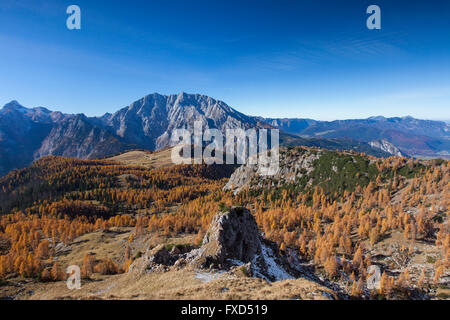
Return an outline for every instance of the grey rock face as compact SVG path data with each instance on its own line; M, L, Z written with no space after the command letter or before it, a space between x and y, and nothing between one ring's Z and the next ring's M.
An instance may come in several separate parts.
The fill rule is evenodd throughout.
M138 275L154 271L165 271L167 266L173 264L173 258L167 250L164 245L159 245L152 249L148 249L143 256L136 260L131 264L129 268L128 273Z
M256 166L243 165L236 169L235 171L231 176L227 183L223 188L225 191L232 190L235 194L238 193L250 184L252 178L257 176L257 170Z
M258 230L255 219L247 208L240 207L233 207L229 212L215 215L213 220L203 240L203 252L198 258L204 264L209 264L213 263L219 265L224 263L229 259L241 261L246 263L252 261L256 255L261 254L261 236Z
M377 148L384 151L389 153L393 155L399 156L401 157L406 155L402 153L399 148L398 149L395 145L384 139L380 139L382 140L378 140L369 142L369 145L375 148Z
M153 150L158 150L171 145L170 139L172 135L173 130L180 128L192 129L195 121L201 121L204 128L214 128L223 131L228 128L242 128L246 129L257 125L256 121L252 118L238 112L227 105L223 102L204 95L181 93L177 95L161 95L156 93L147 96L139 100L111 115L106 115L99 119L102 123L126 142L138 144L141 147Z
M270 187L274 187L288 183L293 183L305 176L307 176L314 170L314 161L318 159L321 155L321 151L319 150L312 152L304 150L300 152L291 155L283 149L281 149L279 160L280 162L280 168L276 174L271 176L264 176L259 174L257 165L247 163L236 169L223 189L226 190L231 190L235 195L247 187L251 188ZM278 181L275 185L273 181Z
M150 262L157 264L167 265L170 263L171 257L165 246L161 245L157 247L149 254L150 258Z
M76 115L55 124L50 132L42 142L40 147L34 154L34 160L47 155L56 155L86 159L100 158L106 155L117 153L129 147L112 133L107 130L94 125L90 122L88 118L83 115Z
M280 254L277 245L263 238L258 229L256 221L248 209L241 207L232 207L228 212L216 214L203 240L202 247L191 252L188 257L189 265L199 268L212 268L229 270L237 267L244 270L246 275L262 278L271 281L275 281L293 278L293 274L298 276L299 274L289 263L288 259Z

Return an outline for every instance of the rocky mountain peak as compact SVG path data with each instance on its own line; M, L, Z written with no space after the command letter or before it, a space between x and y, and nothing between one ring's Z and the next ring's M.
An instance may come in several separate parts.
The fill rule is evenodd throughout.
M26 108L24 107L16 100L13 100L9 102L10 103L5 104L3 108L7 109L8 108Z
M152 150L158 150L171 145L170 137L173 130L179 128L192 128L194 121L201 121L208 128L215 128L221 130L228 128L244 128L253 127L257 125L253 118L244 115L231 108L221 101L212 99L206 95L182 93L170 95L161 95L156 93L148 95L111 115L104 115L100 120L109 130L125 140L128 143L135 143L144 148Z
M14 100L12 100L12 101L6 104L1 111L3 111L3 112L15 110L16 111L25 112L29 110L30 109L26 108L19 103L18 101Z
M3 109L0 109L0 114L3 115L9 114L8 115L14 118L15 121L22 121L31 120L35 122L47 122L52 121L53 118L57 118L59 113L61 115L63 114L59 112L53 112L44 107L27 108L21 105L18 101L14 100L3 106Z

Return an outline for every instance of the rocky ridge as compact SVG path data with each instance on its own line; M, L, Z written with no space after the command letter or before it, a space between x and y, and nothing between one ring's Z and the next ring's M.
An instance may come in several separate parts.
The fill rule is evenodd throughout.
M235 194L238 193L247 187L257 188L266 187L275 187L282 184L289 183L293 183L305 176L307 177L314 169L314 161L320 158L322 152L319 150L312 150L298 148L292 151L292 153L288 152L283 148L280 153L280 167L278 171L275 175L269 176L260 175L258 172L258 165L246 163L237 169L232 175L227 183L224 187L224 190L232 190Z

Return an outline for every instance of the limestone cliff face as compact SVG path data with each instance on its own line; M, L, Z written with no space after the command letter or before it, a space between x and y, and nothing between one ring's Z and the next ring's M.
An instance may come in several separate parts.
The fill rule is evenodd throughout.
M377 148L390 154L401 157L406 155L401 152L400 149L395 146L395 145L384 139L380 139L382 140L377 140L369 142L369 145L375 148Z
M266 176L258 174L258 165L246 163L234 171L226 185L224 186L224 190L232 190L235 194L238 193L247 187L252 188L273 187L287 183L294 183L302 178L306 178L309 180L308 176L314 169L314 161L320 158L322 152L318 150L313 151L305 149L298 149L298 151L293 151L289 152L284 148L280 148L279 169L275 175Z
M92 124L86 116L82 115L76 115L54 125L49 133L41 143L40 147L34 154L34 160L47 155L56 155L86 159L101 158L108 155L115 154L132 146L124 143L112 133L107 130Z
M146 149L157 150L172 145L170 140L173 130L180 128L192 129L195 121L201 121L204 128L212 128L221 130L223 132L228 128L241 128L245 129L258 126L255 119L238 112L223 102L204 95L196 94L188 94L183 92L177 95L161 95L156 93L147 96L137 101L113 114L109 114L104 116L100 119L104 126L108 127L118 136L122 138L128 143L135 143Z

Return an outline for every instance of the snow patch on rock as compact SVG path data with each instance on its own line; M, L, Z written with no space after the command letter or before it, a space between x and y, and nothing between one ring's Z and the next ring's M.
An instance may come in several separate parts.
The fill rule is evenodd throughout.
M275 255L272 249L268 247L263 243L261 247L262 251L261 259L262 258L266 266L266 274L271 277L272 277L274 281L280 281L290 279L294 279L294 277L292 276L279 264L276 261ZM270 281L261 269L257 267L258 265L257 261L260 256L255 256L253 261L254 269L254 273L256 277L262 278L268 281Z

